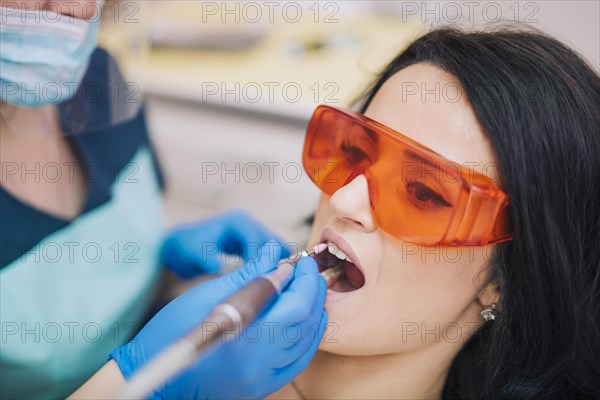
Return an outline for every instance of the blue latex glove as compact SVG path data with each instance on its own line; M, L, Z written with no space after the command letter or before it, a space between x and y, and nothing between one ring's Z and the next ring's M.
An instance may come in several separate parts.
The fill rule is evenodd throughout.
M245 262L256 261L260 247L270 240L277 240L281 245L285 245L258 222L246 213L242 211L234 211L226 214L205 220L198 223L177 228L171 232L162 245L160 257L163 264L183 278L190 278L202 273L218 274L222 269L223 253L241 256Z
M326 293L325 280L319 275L317 265L311 257L305 257L298 262L291 284L263 314L243 331L238 341L230 341L220 346L200 360L192 367L155 392L152 397L157 399L220 398L236 399L241 398L262 398L278 390L297 376L308 364L314 355L323 336L327 323L327 318L323 307ZM271 240L260 251L260 259L254 263L249 263L232 273L193 288L164 307L140 332L131 342L117 349L111 353L126 379L160 351L193 328L207 316L212 307L226 298L255 278L275 268L281 253L281 245Z

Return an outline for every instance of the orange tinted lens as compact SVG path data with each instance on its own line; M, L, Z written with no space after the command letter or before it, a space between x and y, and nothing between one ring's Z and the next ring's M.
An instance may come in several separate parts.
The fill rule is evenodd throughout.
M331 109L319 107L315 113L308 128L303 158L304 168L318 187L326 193L330 195L346 184L356 170L368 168L377 159L378 147L372 138L376 138L375 133L362 126L348 116Z
M424 245L469 243L478 244L489 242L494 237L493 224L504 203L504 194L496 189L491 189L493 195L471 196L471 191L461 174L461 167L448 161L413 141L391 130L357 115L353 115L330 107L322 106L316 110L308 128L303 157L304 167L315 184L330 196L360 174L365 175L369 184L369 197L375 221L386 232L402 240Z
M374 217L379 226L388 233L405 241L429 245L441 242L445 236L459 207L461 191L464 190L461 179L446 171L440 165L428 160L408 146L382 134L380 141L382 151L379 156L379 161L372 166L366 174L369 179L377 182L377 192L373 197L372 205Z

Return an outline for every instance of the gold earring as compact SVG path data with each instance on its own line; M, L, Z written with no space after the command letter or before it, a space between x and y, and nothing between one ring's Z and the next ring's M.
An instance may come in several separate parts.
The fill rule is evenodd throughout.
M480 314L484 320L488 321L493 320L495 320L497 313L497 308L496 304L489 305L491 306L486 307L482 310Z

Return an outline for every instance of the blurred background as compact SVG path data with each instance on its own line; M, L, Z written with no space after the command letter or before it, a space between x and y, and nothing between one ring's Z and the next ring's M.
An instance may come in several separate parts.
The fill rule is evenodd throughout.
M300 159L306 125L314 108L321 103L350 106L376 76L377 72L409 43L432 27L454 25L473 27L489 24L507 24L524 23L551 33L576 49L599 70L600 55L600 1L272 1L120 0L108 2L104 10L100 43L117 59L130 85L128 91L144 93L149 129L166 179L165 212L167 226L199 219L234 208L244 208L287 240L303 242L309 233L306 220L314 212L319 194L303 172Z

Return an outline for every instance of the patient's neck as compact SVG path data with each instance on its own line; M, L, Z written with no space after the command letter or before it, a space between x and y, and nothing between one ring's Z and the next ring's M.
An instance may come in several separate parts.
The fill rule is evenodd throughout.
M441 341L415 351L379 356L342 356L322 351L318 351L309 366L295 381L296 386L304 397L311 399L344 398L357 398L432 399L440 398L450 364L460 349L461 344Z

